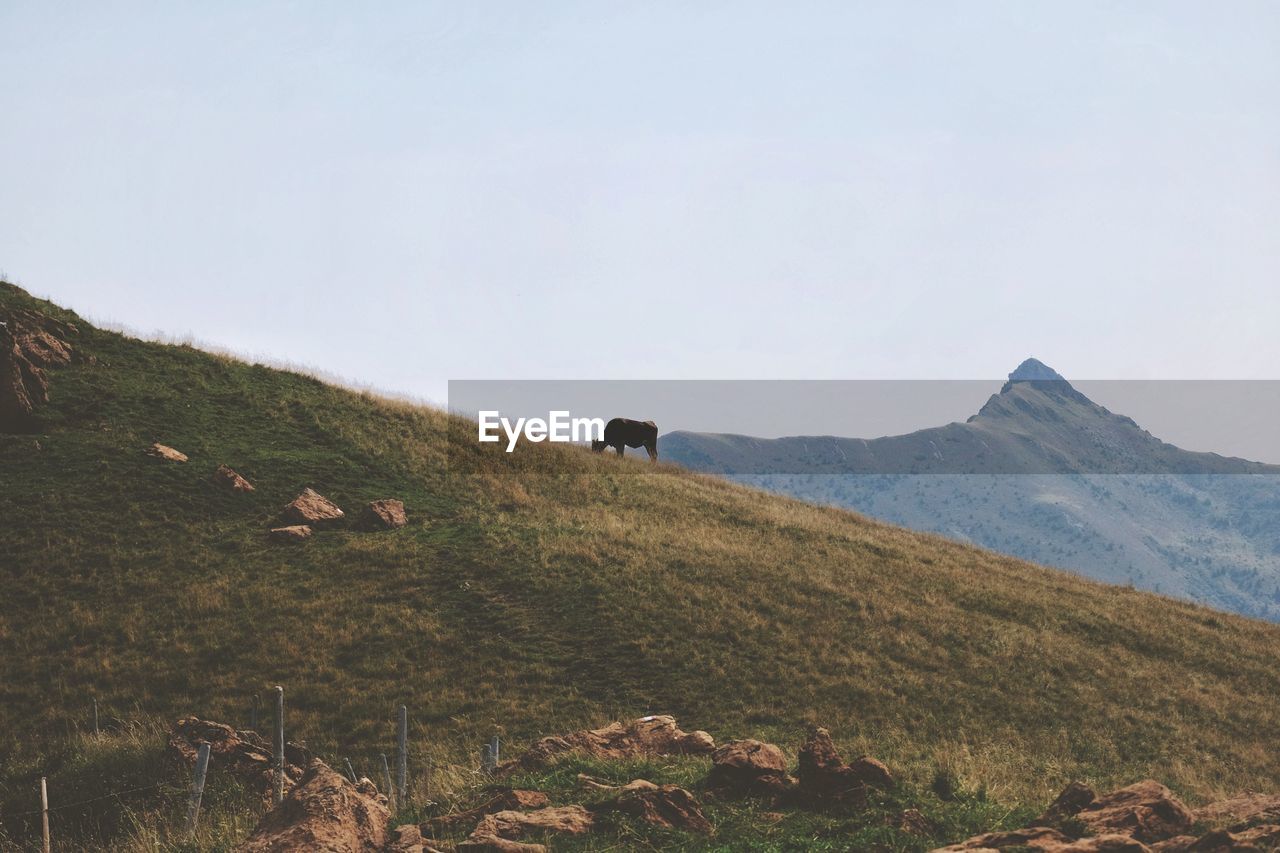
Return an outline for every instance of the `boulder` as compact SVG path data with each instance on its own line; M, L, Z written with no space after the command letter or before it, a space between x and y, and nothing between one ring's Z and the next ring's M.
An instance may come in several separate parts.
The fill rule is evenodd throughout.
M381 853L387 843L387 823L390 817L385 799L367 779L353 783L318 760L313 760L302 777L282 803L264 815L248 839L235 849L240 853L282 853L299 850L320 851L327 853Z
M1071 781L1055 799L1044 813L1032 822L1032 826L1058 826L1065 820L1072 817L1091 804L1096 800L1096 793L1090 787L1079 781Z
M152 444L147 450L148 454L164 460L173 462L184 463L188 461L187 455L171 447L157 442Z
M1198 838L1191 836L1180 836L1155 844L1150 848L1156 853L1260 853L1264 850L1280 849L1280 825L1262 825L1238 831L1231 831L1220 829L1212 831Z
M528 812L512 810L499 811L484 816L471 834L470 839L481 840L492 837L509 840L518 840L532 833L559 833L571 835L581 835L590 832L594 824L593 815L579 804L559 807L547 807Z
M406 824L391 830L389 840L382 853L443 853L443 848L439 842L423 836L419 826L411 824Z
M601 729L583 730L560 736L547 737L538 741L517 759L503 763L499 768L499 773L509 773L518 770L534 770L544 768L562 755L576 753L609 760L649 756L710 754L715 748L714 740L704 731L684 732L678 726L674 717L667 715L655 715L633 720L626 724L615 722Z
M77 331L73 325L57 321L38 312L21 309L12 309L0 314L0 433L32 431L35 427L34 412L48 401L49 382L44 369L69 363L71 359L71 348L65 339Z
M255 491L254 486L227 465L223 464L218 466L213 476L213 483L231 491L241 493Z
M224 724L188 716L178 720L169 731L168 752L186 769L194 768L200 742L210 743L211 763L222 772L233 775L249 788L268 798L273 790L274 771L272 760L272 748L263 737L252 731L238 731ZM285 789L290 789L303 774L302 767L309 763L311 757L305 746L289 742L285 748Z
M361 517L362 525L367 528L374 529L393 529L407 525L407 518L403 502L395 499L383 499L373 501L366 505Z
M712 756L713 764L707 781L710 789L728 794L767 796L781 794L794 786L795 780L786 773L786 760L781 750L775 745L750 739L732 741L715 750Z
M1038 853L1151 853L1151 849L1144 844L1126 835L1111 834L1075 840L1050 827L1030 827L1016 830L983 834L953 845L937 849L932 853L958 853L962 851L1019 850L1032 850Z
M307 525L289 525L291 526L279 527L270 529L269 536L273 541L288 542L299 542L309 538L312 534L312 528Z
M460 853L547 853L547 846L540 844L521 842L498 838L494 835L482 838L470 838L457 844L454 849Z
M704 834L710 834L713 830L711 824L703 812L701 804L688 790L675 785L658 786L643 780L635 780L620 791L613 799L594 806L593 811L617 811L641 819L654 826Z
M864 756L858 759L853 766L846 764L837 751L827 729L816 726L800 749L798 773L800 796L813 801L865 802L865 786L892 787L893 778L887 767L876 759Z
M333 503L309 487L306 487L301 494L285 507L282 517L296 525L321 525L335 523L344 517L343 511Z
M1274 823L1280 823L1280 795L1255 793L1244 793L1233 797L1208 804L1192 811L1196 821L1203 821L1215 826L1233 825L1264 820Z
M1168 788L1153 780L1145 780L1100 796L1074 814L1074 818L1085 826L1092 835L1116 834L1129 836L1144 843L1149 844L1189 833L1194 821L1193 815L1185 805L1175 798Z
M422 832L432 835L449 832L460 826L471 826L487 815L500 811L538 809L550 806L550 801L546 794L537 791L507 788L490 789L490 796L479 805L465 811L431 818L421 825Z

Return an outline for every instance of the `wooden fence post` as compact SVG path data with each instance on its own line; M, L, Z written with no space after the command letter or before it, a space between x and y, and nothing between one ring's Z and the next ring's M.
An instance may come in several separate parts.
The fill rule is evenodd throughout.
M275 753L274 758L275 779L274 783L274 802L277 806L283 801L284 793L285 742L284 733L284 689L281 685L274 688L276 709L274 748Z
M51 844L47 787L47 782L46 777L41 777L40 787L41 799L42 825L43 853L51 853Z
M402 808L408 803L407 790L407 783L408 779L407 768L408 749L407 742L407 706L402 704L399 708L398 731L397 776L397 805Z
M256 732L258 731L259 712L261 701L258 693L253 694L250 712L250 730Z
M496 769L500 761L500 740L498 735L494 735L491 740L491 757L494 769Z
M358 783L359 780L351 762L349 758L343 758L346 765L350 779L354 783Z
M394 789L392 785L392 780L388 762L385 753L380 753L381 762L385 787L388 798L388 807L393 815L397 812L397 807Z
M188 835L194 835L200 811L203 792L210 755L210 743L202 742L199 746L198 754L193 777L186 829Z
M99 711L97 698L93 697L93 724L95 737L100 734L99 721Z

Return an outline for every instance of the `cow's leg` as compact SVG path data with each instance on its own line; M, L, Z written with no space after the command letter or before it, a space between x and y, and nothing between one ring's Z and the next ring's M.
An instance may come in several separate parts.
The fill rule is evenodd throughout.
M615 447L618 458L622 458L624 455L624 449L625 445L620 443Z
M658 455L656 445L652 444L646 444L645 448L649 456L651 462L656 462L658 459Z

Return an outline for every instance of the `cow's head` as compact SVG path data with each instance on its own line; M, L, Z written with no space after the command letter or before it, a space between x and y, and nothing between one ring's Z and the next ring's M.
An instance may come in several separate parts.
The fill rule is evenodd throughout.
M591 445L592 452L601 453L607 446L603 440L592 440Z

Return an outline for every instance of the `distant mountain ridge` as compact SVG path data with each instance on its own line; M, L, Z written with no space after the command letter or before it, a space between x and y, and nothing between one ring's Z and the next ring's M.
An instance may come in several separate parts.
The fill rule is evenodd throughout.
M1280 504L1280 466L1178 448L1150 434L1132 419L1094 403L1051 367L1029 358L1012 371L1003 387L966 421L871 440L827 435L764 439L741 435L675 432L662 436L662 458L804 499L848 507L898 524L939 533L1109 581L1133 584L1256 616L1280 619L1280 535L1274 523Z

